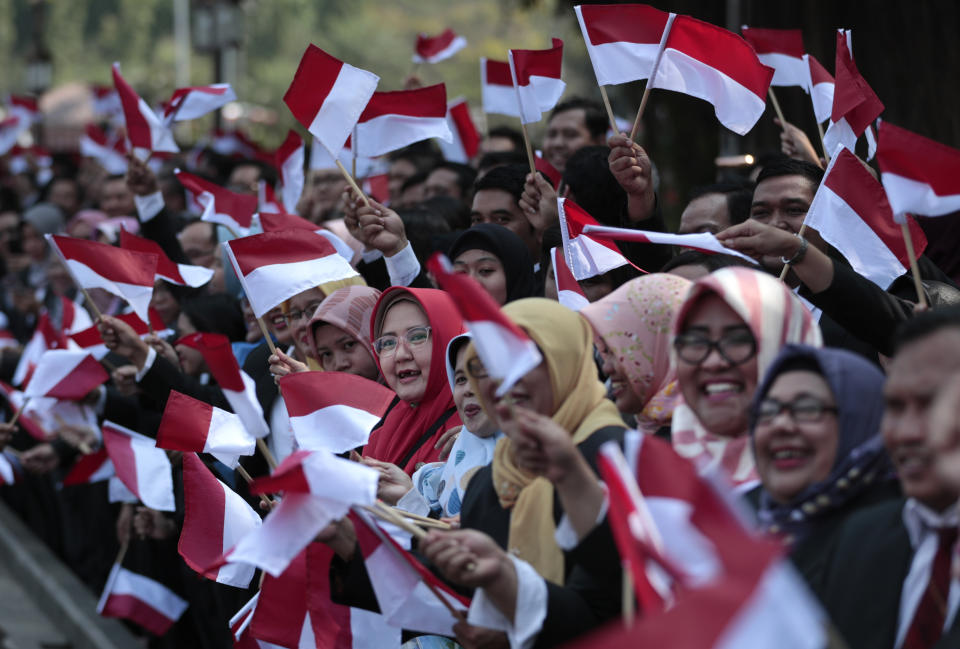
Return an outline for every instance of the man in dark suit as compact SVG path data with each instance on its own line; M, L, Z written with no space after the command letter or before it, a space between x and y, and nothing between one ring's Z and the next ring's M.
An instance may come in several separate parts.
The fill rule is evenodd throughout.
M960 370L960 308L945 308L923 313L906 322L898 334L896 352L890 364L885 392L886 407L882 424L883 439L900 479L905 498L858 512L845 522L832 545L823 583L815 585L831 618L852 649L924 649L945 647L957 633L956 616L960 595L960 581L952 577L951 570L958 523L957 501L959 492L935 470L935 454L928 435L928 414L932 400L945 381Z

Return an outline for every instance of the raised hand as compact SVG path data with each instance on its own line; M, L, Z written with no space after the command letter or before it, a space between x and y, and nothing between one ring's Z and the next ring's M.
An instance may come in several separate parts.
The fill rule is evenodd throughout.
M407 246L404 224L397 213L370 198L368 207L349 186L344 193L345 210L344 211L345 223L351 235L363 243L368 250L377 249L389 258Z
M652 180L652 163L645 150L638 144L629 139L626 135L620 134L611 137L608 141L611 151L608 158L609 169L628 196L628 217L633 222L645 220L653 214L656 200Z
M104 314L96 323L107 348L128 359L141 369L145 364L149 347L136 333L131 326L121 320Z

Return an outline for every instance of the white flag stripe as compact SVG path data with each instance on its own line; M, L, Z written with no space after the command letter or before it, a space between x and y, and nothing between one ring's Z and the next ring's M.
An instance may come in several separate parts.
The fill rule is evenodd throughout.
M256 386L254 380L245 372L241 369L240 374L246 390L242 392L221 388L224 395L234 412L241 420L248 432L258 438L262 438L269 434L270 430L265 421L262 406L256 396Z
M131 439L136 465L136 475L140 500L147 506L158 511L175 511L176 507L173 488L172 468L165 452L155 447L155 441L149 438L142 438L147 441Z
M358 275L355 270L345 275L343 267L339 264L333 265L326 264L325 257L306 261L265 265L257 268L243 278L245 287L250 290L245 291L256 316L261 317L272 308L297 294L327 282Z
M337 78L308 128L309 132L321 141L321 145L334 152L340 150L376 88L380 78L371 73L343 63Z
M213 407L210 423L205 444L204 451L212 454L232 468L236 468L239 455L249 456L255 452L256 444L255 438L247 432L239 416L233 413ZM232 459L232 462L227 462L224 457Z
M838 122L831 121L823 137L823 143L826 150L832 159L835 157L841 148L845 148L855 153L855 149L858 138L843 116Z
M659 49L659 43L650 44L632 43L621 41L594 45L586 41L590 56L599 85L615 85L629 82L635 80L648 78Z
M364 410L343 404L336 404L306 415L290 418L290 423L300 448L307 450L321 450L336 453L344 453L367 443L372 428L379 422L381 418Z
M559 303L574 311L578 311L588 304L589 302L586 297L574 291L568 290L558 290L558 299Z
M490 374L503 380L496 392L497 396L503 395L521 378L541 363L542 357L535 343L531 339L520 340L511 332L492 321L468 321L467 325L473 335L473 341Z
M379 472L369 467L338 457L326 452L314 452L303 460L302 467L312 495L331 501L339 501L348 505L359 504L373 505L375 501Z
M122 503L138 503L139 499L133 492L129 490L123 482L115 475L108 478L108 502L113 503L119 502Z
M201 215L201 220L222 225L233 231L236 235L241 236L249 233L250 228L243 226L238 222L228 213L217 211L215 196L211 192L203 191L195 200L203 207L203 211Z
M913 213L925 216L940 216L960 210L960 194L938 196L931 186L923 182L908 178L889 172L883 172L881 176L883 185L896 218L900 222L904 213Z
M353 144L359 156L374 157L389 153L417 141L433 138L446 142L454 140L445 117L432 118L393 114L384 114L359 123L356 125L357 142Z
M224 503L222 552L225 553L238 543L244 536L262 525L262 520L246 501L226 485L218 479L218 483L224 493ZM243 563L229 563L220 567L217 574L216 582L243 588L247 588L255 573L255 566Z
M183 264L176 265L183 280L188 286L196 288L204 285L213 277L215 270L200 266ZM171 282L179 283L180 279L167 277L158 272L158 276Z
M78 352L59 350L48 350L41 356L28 385L24 391L24 395L33 398L43 396L68 376L88 354L86 350Z
M148 309L153 290L153 285L147 286L115 282L102 276L81 262L69 258L66 263L76 280L85 288L101 288L126 300L137 315L145 322L149 321Z
M623 256L587 236L581 235L570 240L569 249L571 255L567 257L568 265L577 280L584 280L602 274L626 264L627 262ZM585 234L590 226L585 226L584 230Z
M774 68L775 71L771 81L771 86L800 86L807 92L809 84L809 65L804 59L780 53L767 53L756 55L761 63Z
M485 84L482 90L482 101L485 112L499 114L514 117L519 117L519 110L516 93L512 87Z
M105 604L110 595L129 595L147 604L157 612L172 620L177 620L187 608L188 603L162 584L152 579L125 569L118 564L114 564L104 592L98 605L98 612L102 611Z

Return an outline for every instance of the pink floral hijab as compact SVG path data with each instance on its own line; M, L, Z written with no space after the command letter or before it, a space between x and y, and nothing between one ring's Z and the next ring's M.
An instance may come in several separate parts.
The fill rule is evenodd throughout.
M689 280L672 274L655 273L633 279L598 301L584 307L579 311L592 326L596 334L613 354L635 393L642 398L644 406L641 412L636 413L638 430L651 435L664 426L670 426L674 409L681 399L676 380L676 369L671 355L672 323L692 284Z

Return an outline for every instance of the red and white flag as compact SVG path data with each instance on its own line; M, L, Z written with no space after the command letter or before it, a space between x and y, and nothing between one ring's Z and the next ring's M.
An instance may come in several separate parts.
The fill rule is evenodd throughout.
M446 121L447 106L445 85L441 83L416 89L387 92L375 92L360 117L356 125L356 136L353 146L359 156L373 157L386 154L419 141L435 138L448 142L452 141L452 135Z
M452 29L448 28L436 36L430 36L424 33L418 34L415 46L415 52L412 58L414 63L437 63L451 57L467 46L467 41L463 36L457 35Z
M758 264L755 260L742 253L723 246L712 233L675 234L589 224L582 227L582 233L597 241L628 241L661 245L672 245L710 254L724 254L738 257L753 264Z
M156 254L158 260L155 278L177 285L197 288L206 284L213 276L214 270L202 266L174 263L166 254L162 247L156 242L151 239L143 238L121 229L120 234L120 247L124 249Z
M894 221L894 214L883 187L853 153L842 148L831 161L807 213L805 223L816 230L849 261L854 270L885 289L898 277L909 270L909 259L901 230ZM910 230L919 255L924 248L927 241L923 231L913 218L909 218Z
M543 112L551 110L558 102L566 87L562 79L563 40L552 37L552 47L544 50L509 50L508 57L512 82L516 91L520 119L524 124L537 122L541 120Z
M29 124L22 117L14 115L6 118L0 121L0 155L6 155L16 144L21 135L29 129Z
M309 169L314 170L335 170L339 171L337 160L347 168L356 167L356 178L366 178L381 165L383 161L363 156L354 156L352 149L352 134L335 159L325 147L315 137L310 151Z
M804 59L805 51L801 29L785 29L753 28L742 25L742 36L754 49L760 62L776 70L770 82L770 86L799 86L807 90L809 79L809 64Z
M156 447L154 440L112 422L104 422L102 427L103 441L120 482L142 502L149 508L160 511L175 511L175 506L171 464L164 450Z
M340 151L374 93L379 80L377 75L342 62L311 44L304 53L294 78L283 99L296 119L332 154Z
M340 372L298 372L282 377L278 382L287 410L295 437L300 448L313 451L321 450L336 453L344 453L365 445L374 426L381 420L396 396L392 390L366 378Z
M804 53L804 59L808 65L808 79L807 90L810 95L816 119L818 123L829 120L831 116L835 89L835 81L833 77L814 56Z
M105 587L97 606L97 611L101 616L126 619L135 623L157 636L163 636L182 615L189 603L160 582L122 567L121 563L115 563L110 573Z
M179 151L172 132L154 112L150 107L133 89L121 75L118 63L114 63L112 69L114 85L118 93L123 110L127 137L132 147L147 152L170 152L175 153Z
M93 356L85 351L54 349L43 353L24 391L24 395L29 398L46 397L69 400L80 400L109 379L107 372Z
M237 100L236 94L229 83L220 83L207 86L178 88L173 93L164 110L164 120L168 123L195 119L220 108L230 102Z
M649 78L662 47L662 40L667 26L674 15L644 4L624 4L620 5L582 5L574 7L599 86L614 85Z
M229 620L230 629L234 639L233 649L277 649L281 646L252 637L250 627L261 592L259 591ZM308 649L315 649L315 645L306 647Z
M567 199L559 198L558 203L559 222L561 230L565 260L574 277L578 280L585 280L630 263L615 244L611 241L596 238L584 233L585 226L600 225L595 219L579 206Z
M287 137L275 153L275 165L278 170L282 187L282 200L284 208L290 212L295 212L297 204L303 191L304 183L305 148L302 138L292 129L288 131Z
M535 342L518 326L504 315L489 293L474 279L466 274L454 273L450 261L439 252L432 256L427 265L440 287L449 294L455 303L473 337L473 343L482 362L490 376L502 381L497 390L497 396L504 394L520 379L541 363L542 356Z
M64 478L62 484L66 486L95 483L106 480L116 475L115 470L105 447L91 454L81 455Z
M481 138L470 114L470 110L466 100L462 98L458 98L448 103L446 119L449 129L452 135L452 140L448 142L441 139L438 142L445 159L453 162L468 163L479 151L479 146Z
M713 104L717 119L727 128L741 135L749 132L765 110L767 92L775 70L760 62L752 47L738 35L714 25L680 14L672 23L651 87L676 91L705 100Z
M42 425L27 414L25 406L29 407L31 403L27 402L23 392L16 390L10 385L0 380L0 392L6 400L13 415L21 413L17 421L19 426L35 439L39 441L48 441L52 436ZM46 401L45 398L40 401Z
M824 135L824 144L828 153L832 158L839 146L854 150L858 138L866 132L869 146L868 159L872 158L876 144L869 128L885 109L883 104L857 69L852 53L851 30L837 30L837 44L835 70L836 79L830 123Z
M107 85L93 84L91 88L94 114L101 119L116 123L122 123L123 119L123 108L117 91L113 86Z
M319 620L314 620L309 612L307 602L308 593L307 582L307 551L303 550L283 573L275 576L266 575L258 595L255 605L249 616L247 635L259 642L266 642L271 646L280 646L289 649L317 649L324 646L317 643L317 638L322 636L324 630Z
M10 94L7 109L8 114L20 117L23 122L29 126L40 120L41 116L37 98L32 96Z
M554 275L558 300L561 304L577 312L589 303L588 299L567 265L562 250L555 247L550 250L552 268Z
M236 193L189 173L176 169L175 174L183 186L194 195L195 199L203 208L201 220L220 224L231 230L238 236L244 236L249 233L253 220L258 208L258 198L253 195Z
M480 58L482 108L484 112L505 115L513 117L521 117L509 62Z
M881 179L894 214L901 223L905 214L910 213L926 216L940 216L960 211L960 151L901 128L885 121L880 124L877 158L881 173Z
M451 636L453 626L459 621L437 597L442 597L456 610L462 611L464 618L471 601L458 594L417 561L397 540L366 513L355 509L349 514L356 531L358 547L362 554L366 569L383 617L393 626L419 632ZM392 533L403 540L403 545L409 548L409 535L391 526Z
M256 438L249 434L236 414L221 409L174 390L170 390L158 429L156 446L163 449L209 453L234 470L239 462L239 456L251 456L256 450Z
M80 155L94 159L110 174L120 174L126 172L128 164L126 157L126 146L124 140L118 137L111 138L94 124L88 124L85 128L85 133L80 139Z
M134 311L142 320L147 321L149 305L152 295L158 259L156 254L121 249L107 244L64 236L47 234L46 238L63 261L76 283L84 288L101 288L126 300Z
M28 384L37 364L44 353L51 349L67 349L71 347L64 331L54 325L49 313L44 308L38 319L37 324L31 337L25 346L21 354L12 379L13 384L22 388Z
M183 454L183 482L185 515L178 544L178 553L192 569L216 582L247 589L256 569L248 564L226 564L212 570L207 570L223 554L228 552L244 536L262 525L262 519L245 500L212 474L196 454L187 452Z
M99 329L95 324L89 327L69 336L71 342L76 344L79 348L88 353L98 360L102 359L110 352L104 343ZM114 317L124 322L133 328L136 334L143 338L149 335L149 326L135 313L119 314ZM171 334L172 330L166 329L159 312L151 308L149 312L152 326L155 333L161 337Z
M230 405L232 410L240 419L247 431L256 438L265 437L270 431L265 421L262 406L256 396L256 386L254 380L240 368L228 338L224 335L205 332L199 332L181 337L175 344L189 346L202 354L208 369Z
M359 275L324 236L307 236L303 232L294 230L259 234L230 241L224 244L233 266L256 317L261 317L273 307L301 292L328 282L354 277Z
M7 456L6 452L0 451L0 485L11 485L16 483L18 476L13 464L13 459Z

